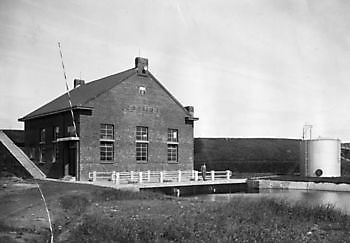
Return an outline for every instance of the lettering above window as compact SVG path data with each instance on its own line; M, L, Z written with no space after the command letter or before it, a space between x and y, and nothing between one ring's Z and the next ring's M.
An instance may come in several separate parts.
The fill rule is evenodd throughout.
M150 106L145 106L129 105L129 106L123 109L123 111L132 112L136 112L153 113L159 113L159 108Z

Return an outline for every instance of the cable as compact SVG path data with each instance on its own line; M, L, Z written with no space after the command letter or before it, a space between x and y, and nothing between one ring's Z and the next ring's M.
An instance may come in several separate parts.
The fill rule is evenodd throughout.
M43 200L47 214L49 225L50 232L51 236L50 239L50 243L53 243L53 232L51 220L50 214L48 209L46 201L42 191L38 183L36 182L38 181L35 181L39 191Z
M70 106L70 110L72 118L73 125L74 127L75 137L78 137L77 132L76 124L75 123L73 110L69 88L67 80L66 71L65 73L65 68L63 60L63 54L62 56L61 45L59 41L58 44L61 60L63 70L65 81L66 89L68 97L69 104Z

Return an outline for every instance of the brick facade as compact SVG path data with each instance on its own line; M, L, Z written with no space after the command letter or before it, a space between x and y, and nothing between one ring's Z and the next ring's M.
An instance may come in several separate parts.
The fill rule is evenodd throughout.
M136 60L135 73L113 86L89 99L83 106L91 108L91 112L74 110L75 119L79 136L79 143L72 141L57 142L60 153L60 158L52 164L54 141L53 137L55 125L60 127L61 137L70 137L67 133L67 127L73 123L69 111L43 116L33 119L25 119L25 141L27 153L32 155L33 160L38 161L39 146L45 146L45 155L43 159L46 163L38 163L48 176L58 178L68 174L75 175L74 169L78 174L76 176L81 180L87 180L89 171L132 171L159 170L193 170L194 143L193 136L193 123L195 119L148 71L144 71L142 65L148 65L148 59ZM113 144L113 160L101 160L100 149L100 143L105 141L100 139L100 130L101 124L114 125L113 140L109 140L108 144ZM148 161L136 161L136 130L137 126L148 127ZM178 140L175 144L178 148L177 161L168 161L168 129L176 129L178 133ZM77 144L76 148L78 168L67 168L71 154ZM40 132L41 128L46 128L46 144L40 144Z

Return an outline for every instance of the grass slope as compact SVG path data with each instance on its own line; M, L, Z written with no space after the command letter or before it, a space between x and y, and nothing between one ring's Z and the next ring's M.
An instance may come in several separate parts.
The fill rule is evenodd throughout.
M350 237L350 222L349 217L342 214L331 207L315 207L311 208L304 205L291 205L286 202L266 199L256 200L234 199L230 202L215 202L184 198L174 198L152 193L140 192L130 192L77 184L49 182L42 181L40 184L46 198L53 223L55 242L346 242ZM22 208L11 213L7 212L7 220L0 221L0 242L35 242L40 238L43 242L50 237L46 221L34 227L35 231L30 231L37 222L21 215L37 214L44 210L36 197L38 192L33 188L25 191L7 192L1 194L6 198L0 198L3 202L7 200L13 204L13 196ZM22 221L17 225L13 218L29 219L27 223ZM33 233L23 240L25 232ZM12 232L16 232L16 238L12 237ZM14 222L9 226L8 222ZM3 204L2 209L7 205Z
M243 172L265 173L267 172L284 174L298 171L298 167L300 152L299 153L300 140L292 139L250 138L195 138L194 151L195 169L199 169L202 163L206 163L209 170L224 170L228 169L233 171L242 173Z

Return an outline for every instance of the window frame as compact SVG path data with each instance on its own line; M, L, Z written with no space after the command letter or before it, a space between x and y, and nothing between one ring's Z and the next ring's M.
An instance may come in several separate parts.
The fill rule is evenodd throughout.
M44 144L45 143L40 143L39 146L39 163L46 163L46 160L45 162L44 158L46 155L46 148Z
M149 141L149 134L148 127L144 126L137 126L136 129L135 139L137 142L141 142L146 143Z
M178 163L178 144L167 144L167 159L168 163Z
M41 128L40 131L39 144L45 144L46 142L46 130L45 128Z
M105 123L101 123L100 126L100 140L110 141L114 141L114 124Z
M145 126L136 126L135 139L136 142L135 147L135 158L137 163L147 163L149 159L149 128Z
M114 160L114 143L109 141L100 141L100 160L104 162L113 162Z
M149 150L149 144L147 143L141 142L137 142L135 148L135 157L137 162L140 163L146 163L148 162Z
M178 143L179 141L179 134L178 129L168 128L167 138L167 142L170 143ZM176 138L172 138L174 137L171 135L176 134Z
M108 123L100 123L99 136L99 147L100 155L99 155L101 163L112 163L115 161L115 157L114 153L115 151L114 145L115 139L114 141L115 135L115 128L114 124Z
M53 129L53 141L57 141L57 140L60 136L60 126L54 126Z
M52 159L52 163L54 163L58 161L60 156L59 146L57 142L54 142L53 144Z

